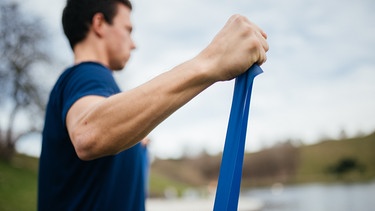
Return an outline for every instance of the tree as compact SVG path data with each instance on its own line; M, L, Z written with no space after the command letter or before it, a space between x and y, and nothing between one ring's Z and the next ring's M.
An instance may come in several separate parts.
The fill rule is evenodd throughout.
M49 57L43 45L46 41L46 32L43 27L41 20L22 13L17 3L0 1L0 113L0 158L10 161L14 153L16 141L22 136L31 132L41 130L41 124L43 118L44 104L42 88L38 83L33 72L38 64L49 62Z

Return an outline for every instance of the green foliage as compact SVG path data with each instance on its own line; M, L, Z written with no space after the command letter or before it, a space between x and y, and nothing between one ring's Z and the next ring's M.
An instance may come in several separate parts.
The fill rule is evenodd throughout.
M358 162L355 158L349 157L344 157L335 164L327 168L327 173L329 173L335 175L336 175L337 178L342 178L349 173L355 171L363 175L363 174L366 170L365 166Z

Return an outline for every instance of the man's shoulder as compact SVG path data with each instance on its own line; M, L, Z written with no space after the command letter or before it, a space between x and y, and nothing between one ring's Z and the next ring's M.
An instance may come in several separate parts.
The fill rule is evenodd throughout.
M81 62L83 63L76 64L65 69L61 74L56 83L57 86L65 85L68 81L73 80L74 80L74 84L75 83L81 80L81 78L102 78L107 76L112 77L112 71L107 68L99 63L93 62Z
M94 74L102 73L111 74L111 71L103 65L99 63L93 62L81 62L83 63L76 64L72 66L67 68L62 74L61 77L67 77L72 74Z

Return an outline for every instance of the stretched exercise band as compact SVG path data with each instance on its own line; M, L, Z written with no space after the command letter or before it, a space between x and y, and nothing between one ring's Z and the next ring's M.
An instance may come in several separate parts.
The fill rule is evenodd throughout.
M261 68L257 65L253 65L249 70L236 78L232 103L229 120L220 171L214 206L214 211L232 211L237 210L240 190L244 152L250 102L253 82L254 78L259 74L263 72Z

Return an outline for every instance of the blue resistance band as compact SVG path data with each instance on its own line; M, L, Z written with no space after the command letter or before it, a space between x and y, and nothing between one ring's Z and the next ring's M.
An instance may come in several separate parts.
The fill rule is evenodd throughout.
M242 170L245 144L250 103L253 81L257 75L263 72L261 68L257 65L253 65L248 71L236 78L233 97L232 104L226 137L219 177L215 200L214 207L214 211L233 211L237 210L242 174Z

